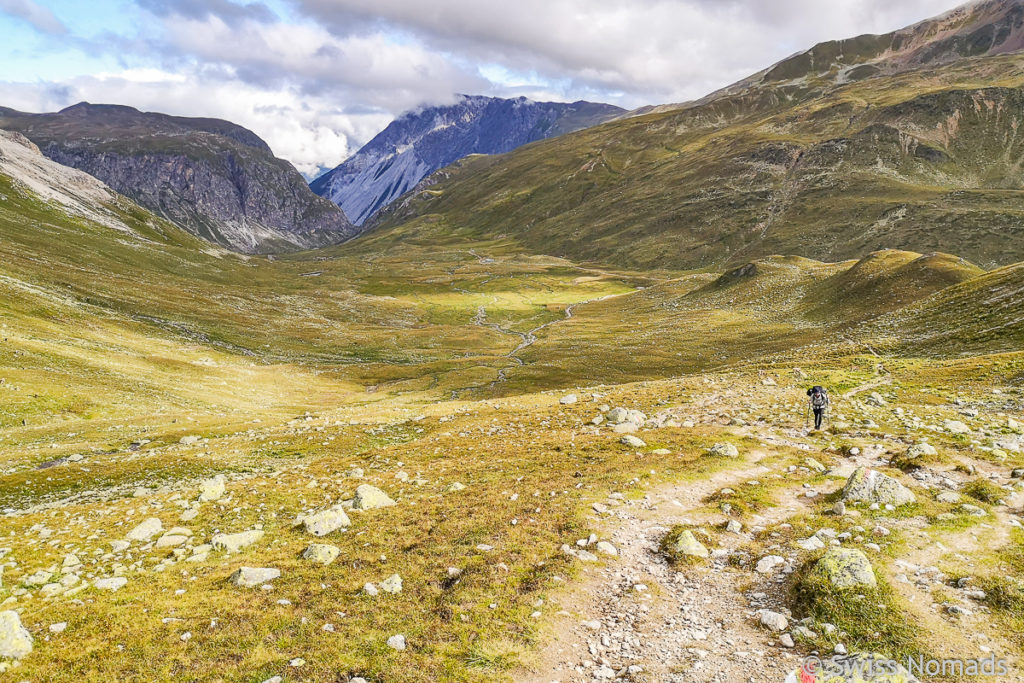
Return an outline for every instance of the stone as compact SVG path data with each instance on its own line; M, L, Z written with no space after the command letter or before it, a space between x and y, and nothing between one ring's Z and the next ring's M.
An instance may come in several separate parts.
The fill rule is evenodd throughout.
M621 438L620 442L623 444L632 448L644 448L648 445L643 440L637 437L630 435L626 435Z
M244 548L257 542L264 537L264 530L251 530L230 534L217 534L212 538L211 543L214 549L218 550L222 550L228 553L234 553L238 552Z
M559 402L562 405L575 405L578 401L578 396L575 394L568 394L560 399Z
M604 417L607 422L612 425L620 424L626 421L628 414L624 408L616 407L607 413Z
M877 407L884 407L888 404L886 400L877 392L872 392L865 400L866 403L873 405Z
M29 631L22 626L18 613L12 610L0 611L0 657L11 659L22 659L32 652L33 646L33 639Z
M446 488L446 492L452 493L461 491L465 490L466 486L459 482L454 482Z
M783 557L775 555L769 555L760 559L756 565L755 570L757 573L766 574L773 572L776 567L785 564L785 560Z
M783 633L780 637L779 641L781 646L785 648L791 648L795 647L795 643L792 636L787 633Z
M368 510L387 507L396 505L396 502L381 490L375 487L364 484L357 488L355 497L353 501L353 508L359 510Z
M616 547L609 542L605 541L599 541L596 546L598 551L606 555L613 556L618 556L618 551Z
M116 553L120 553L126 550L130 547L130 542L123 540L115 540L111 542L112 552Z
M788 619L782 614L769 610L760 610L758 613L759 619L759 623L764 627L777 632L783 632L789 627Z
M184 535L172 534L168 533L163 535L156 541L155 546L157 548L162 548L177 547L184 544L188 541L189 537Z
M808 538L796 541L796 545L807 551L814 551L822 549L825 547L825 543L817 536L812 536Z
M899 506L914 503L917 499L911 491L896 480L875 470L860 467L851 475L841 493L841 498L845 501L859 501L884 505L888 504Z
M275 568L262 568L240 567L229 577L229 581L236 586L246 588L256 587L280 577L281 571Z
M49 626L48 629L51 633L57 634L61 633L65 631L67 627L67 622L57 622L59 623L54 623Z
M674 534L667 539L666 548L671 555L675 556L706 559L711 555L708 548L698 541L692 531L684 529Z
M179 440L179 444L187 446L197 444L203 439L199 436L195 435L188 435L183 437Z
M735 458L739 457L739 451L735 445L728 443L716 443L708 451L709 456Z
M378 595L379 591L376 586L372 583L366 583L363 587L363 592L369 596L374 597Z
M827 469L824 464L817 460L809 457L810 458L805 459L804 464L811 470L817 473L824 473Z
M938 453L934 446L926 442L921 442L911 446L905 453L905 458L911 460L919 458L923 456L936 456Z
M968 426L961 421L948 419L943 421L943 427L948 433L959 435L969 434L971 430Z
M960 507L960 511L968 515L982 517L987 515L987 512L982 508L978 506L971 504L964 503Z
M343 506L339 504L327 509L308 515L298 517L306 532L318 537L322 537L342 528L350 526L351 522Z
M404 635L398 634L387 639L387 646L396 651L404 651L407 646L406 640Z
M116 591L125 586L128 582L127 577L119 576L109 578L99 579L93 582L94 587L99 590L103 590Z
M302 554L302 558L309 561L326 566L334 562L340 554L340 549L336 546L324 544L314 544L309 544Z
M815 564L811 571L810 576L826 582L834 588L842 590L857 588L873 588L878 584L870 561L862 551L854 549L838 548L832 548L825 553Z
M149 540L163 529L161 520L154 517L145 520L130 531L126 536L127 540L134 541L145 542Z
M951 504L955 504L960 502L962 498L960 494L954 491L945 490L940 492L936 495L936 501L940 503Z
M222 475L218 475L212 478L204 480L200 483L200 494L198 500L201 502L215 501L221 498L226 492L226 478Z
M379 589L391 594L398 594L402 592L403 586L402 580L399 574L393 574L379 584Z
M742 529L742 523L736 520L729 520L726 525L726 531L730 533L737 534L741 533Z

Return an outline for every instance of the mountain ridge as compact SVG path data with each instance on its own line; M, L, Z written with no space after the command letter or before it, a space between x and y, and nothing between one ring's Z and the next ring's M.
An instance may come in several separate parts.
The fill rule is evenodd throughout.
M354 225L361 226L380 210L416 186L421 180L437 170L471 154L492 154L506 152L527 143L573 131L625 113L621 108L582 101L570 103L534 102L525 98L508 99L461 95L456 104L421 108L405 113L390 124L354 155L334 169L320 176L310 184L313 191L340 205Z
M379 218L378 233L367 238L381 245L397 240L503 239L525 249L567 258L642 268L730 267L765 254L782 253L836 261L883 248L954 252L989 268L1024 258L1024 221L1015 204L1024 187L1017 162L1024 68L1017 52L947 60L948 51L936 50L937 63L836 84L831 74L723 92L697 103L624 118L519 149L499 157L466 159L436 175L419 191ZM992 19L994 36L1001 25L1015 27L1019 1L974 3L957 15ZM968 27L979 31L977 18Z
M312 193L293 165L274 156L269 146L253 132L231 122L216 119L179 117L137 110L123 105L99 105L82 102L52 114L31 114L0 108L0 128L16 131L33 141L48 158L92 175L124 195L200 237L233 250L249 253L288 251L325 246L341 242L353 236L354 230L340 209Z

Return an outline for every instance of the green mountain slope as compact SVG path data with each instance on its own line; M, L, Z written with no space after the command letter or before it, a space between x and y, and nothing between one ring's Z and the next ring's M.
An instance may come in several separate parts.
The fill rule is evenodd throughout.
M644 268L727 267L776 252L830 261L855 258L879 248L951 252L988 268L1024 259L1023 184L1020 165L1024 64L1018 54L997 54L1014 45L1009 37L999 48L969 59L944 50L941 58L910 60L904 69L851 82L806 75L782 82L759 80L693 104L625 119L552 140L539 142L503 156L471 158L434 176L433 182L383 217L371 245L426 244L462 239L498 239L538 253ZM986 25L1005 27L1020 3L995 3L1006 12ZM983 17L991 17L995 4L974 4ZM914 54L927 55L922 37Z

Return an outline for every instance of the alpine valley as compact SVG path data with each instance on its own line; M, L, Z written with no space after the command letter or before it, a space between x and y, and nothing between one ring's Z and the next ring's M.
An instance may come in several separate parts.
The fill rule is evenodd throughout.
M811 656L859 668L885 664L885 678L832 677L827 681L976 681L965 666L921 671L920 662L992 663L1010 682L1024 672L1024 0L982 0L893 33L819 44L700 100L626 111L589 101L564 104L470 96L407 113L311 186L257 135L233 123L83 103L49 114L0 109L0 674L15 681L597 681L673 682L791 681ZM826 386L832 410L823 430L808 429L807 388Z

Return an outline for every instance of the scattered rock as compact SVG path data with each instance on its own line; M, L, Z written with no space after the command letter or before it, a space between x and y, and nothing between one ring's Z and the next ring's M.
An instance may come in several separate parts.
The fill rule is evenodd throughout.
M126 536L127 540L144 542L149 540L163 529L161 520L157 518L148 518L131 530Z
M630 435L626 435L621 438L621 443L632 448L644 448L648 445L643 440L637 437Z
M0 657L12 659L21 659L30 654L33 648L33 639L29 631L22 626L18 613L12 610L0 612Z
M264 531L260 530L251 530L232 534L217 534L212 538L211 543L214 549L221 550L230 553L234 553L238 552L242 549L257 542L264 536Z
M562 405L572 405L578 403L578 398L576 394L568 394L560 399L559 402Z
M766 609L758 611L759 623L764 627L777 632L783 632L789 627L788 619L782 614Z
M850 477L841 494L842 500L875 503L882 505L889 504L899 506L914 503L917 499L911 491L896 480L875 470L863 468L857 469Z
M712 456L719 457L738 458L739 454L738 448L734 445L729 443L716 443L709 449L708 454Z
M396 594L401 593L403 586L402 580L399 574L393 574L379 584L379 589L391 594Z
M278 569L272 568L262 568L240 567L229 577L229 581L233 584L239 587L248 588L256 587L280 577L281 573Z
M967 434L971 433L971 429L966 424L961 421L946 419L943 423L943 427L948 433L959 435Z
M407 648L406 640L404 635L398 634L387 639L387 646L396 651L403 651Z
M841 548L831 548L816 563L811 571L811 576L823 580L834 588L842 590L854 588L874 588L877 584L877 580L870 562L865 554L861 550Z
M94 587L99 590L103 590L116 591L123 587L127 584L128 580L127 577L119 576L109 578L99 579L93 582Z
M353 502L353 508L359 510L368 510L387 507L396 505L396 502L381 490L373 486L365 484L358 487Z
M226 493L226 478L221 474L209 479L203 480L200 484L200 489L199 502L207 502L219 500Z
M342 528L350 526L351 522L343 506L339 504L325 510L308 515L302 515L297 519L303 526L306 532L318 537L322 537Z
M663 549L669 557L676 560L699 559L707 559L710 555L708 548L699 541L691 530L678 527L666 536L662 544Z
M755 570L757 573L766 574L773 572L776 567L785 564L785 558L775 555L769 555L760 559L756 565Z
M628 414L625 408L617 407L606 413L605 416L605 420L611 425L615 425L623 423L626 421Z
M446 488L447 492L451 493L458 492L463 490L467 487L459 482L454 482Z
M302 558L309 561L326 566L334 562L340 553L340 549L336 546L324 544L314 544L309 544L302 554Z
M609 542L605 541L599 541L596 546L598 551L604 554L611 556L618 556L618 551L616 547Z

